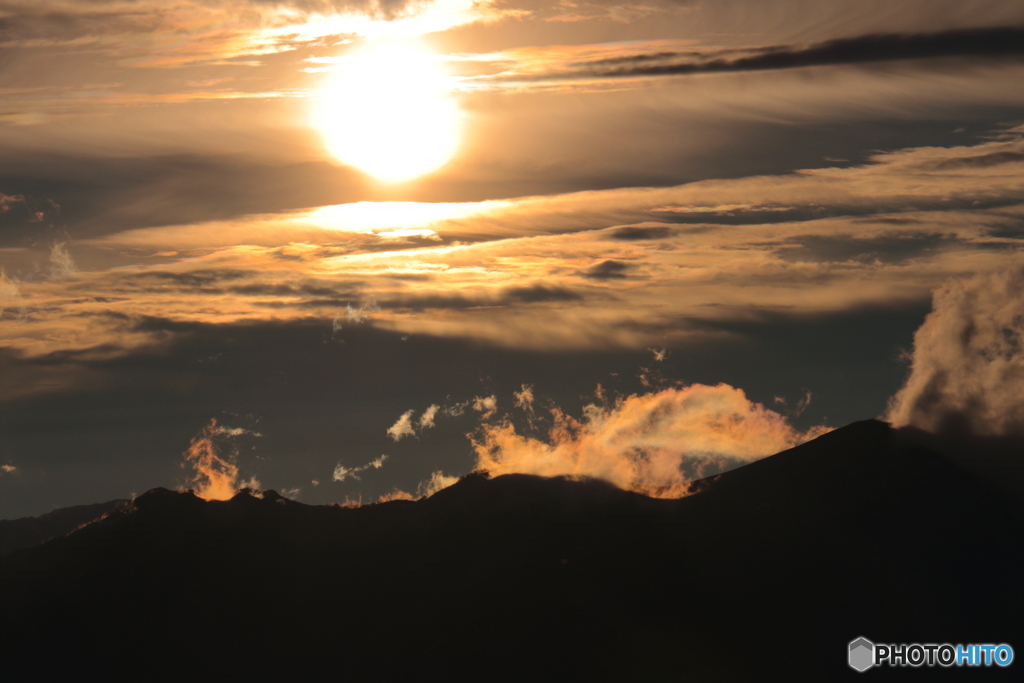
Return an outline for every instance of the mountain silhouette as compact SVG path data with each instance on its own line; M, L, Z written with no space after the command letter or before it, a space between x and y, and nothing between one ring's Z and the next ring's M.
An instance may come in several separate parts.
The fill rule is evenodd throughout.
M12 520L0 520L0 556L8 555L18 549L39 545L46 541L69 533L82 526L98 519L120 505L130 502L120 499L102 503L61 508L37 517L28 517Z
M859 676L846 663L846 644L860 636L882 643L1021 643L1024 595L1018 567L1024 548L1021 515L1002 492L942 452L941 443L926 435L869 420L844 427L806 444L694 484L694 494L678 500L655 500L596 480L472 474L427 499L353 507L304 505L273 493L244 490L229 501L205 502L191 493L154 489L72 533L0 559L4 680L75 680L93 675L116 680L393 680L419 678L485 681L564 680L830 680ZM931 679L1013 674L1011 670L920 669ZM916 670L879 668L863 676L906 676Z

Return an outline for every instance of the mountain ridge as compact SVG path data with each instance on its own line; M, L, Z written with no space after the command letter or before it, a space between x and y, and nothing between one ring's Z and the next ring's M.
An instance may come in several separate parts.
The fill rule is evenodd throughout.
M10 554L19 549L39 545L49 540L72 532L81 526L92 522L116 508L129 502L125 499L116 499L107 502L74 506L57 509L48 513L34 517L27 517L11 520L0 520L0 557Z
M845 644L859 635L885 642L1011 642L1022 634L1018 618L1024 599L1014 566L1024 547L1021 523L983 481L884 423L869 421L845 427L788 451L702 481L694 495L675 500L652 499L594 480L507 475L490 479L475 473L426 499L359 506L310 506L264 491L262 499L245 490L229 501L203 501L192 494L155 489L70 535L0 559L3 638L13 657L7 669L18 673L17 663L44 661L54 676L69 672L44 654L50 642L70 649L78 671L132 665L151 672L158 661L170 680L187 674L189 662L230 680L275 674L317 679L342 671L360 677L402 678L422 673L425 662L442 662L452 679L523 680L539 671L570 678L661 680L689 676L707 680L751 680L774 666L800 676L839 678L854 672L845 665ZM181 659L184 642L207 643L207 648ZM972 672L935 670L930 675L961 678ZM969 538L969 553L954 543Z

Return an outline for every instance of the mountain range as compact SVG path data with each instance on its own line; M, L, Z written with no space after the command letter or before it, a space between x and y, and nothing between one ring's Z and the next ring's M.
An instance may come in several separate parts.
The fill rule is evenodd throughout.
M1024 553L1024 516L1014 483L970 464L1012 458L1012 441L942 438L872 420L851 424L798 447L693 484L691 496L672 500L653 499L592 479L470 475L426 499L351 507L305 505L274 493L243 490L229 501L204 501L192 493L155 489L133 499L65 512L64 536L56 523L30 537L25 519L0 525L6 557L0 558L2 669L6 681L75 680L96 676L105 680L402 680L427 677L473 681L588 680L826 680L864 676L1010 679L1019 662L1005 668L877 668L860 675L847 665L847 643L861 636L882 643L1005 643L1024 648L1024 588L1019 565Z

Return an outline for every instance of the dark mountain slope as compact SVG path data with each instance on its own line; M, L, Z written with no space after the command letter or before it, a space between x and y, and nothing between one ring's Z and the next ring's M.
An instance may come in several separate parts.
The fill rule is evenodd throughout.
M834 680L858 675L846 666L846 643L861 634L878 642L1021 643L1023 599L1018 565L1024 544L1019 521L985 484L918 442L873 421L851 425L810 443L700 483L701 493L676 501L653 500L598 482L511 475L492 479L472 475L426 500L349 508L305 506L268 492L261 500L245 492L226 502L205 502L189 494L155 489L121 510L70 535L1 559L3 669L6 680L54 680L95 671L111 679L188 680L390 680L433 675L451 680L764 680L773 671L790 680ZM1012 675L1015 664L1006 670L876 669L864 675L963 679Z
M104 503L77 506L59 509L37 517L29 517L12 520L0 520L0 556L7 555L19 549L35 546L53 538L72 532L80 526L98 519L118 506L129 502L125 500L115 500Z

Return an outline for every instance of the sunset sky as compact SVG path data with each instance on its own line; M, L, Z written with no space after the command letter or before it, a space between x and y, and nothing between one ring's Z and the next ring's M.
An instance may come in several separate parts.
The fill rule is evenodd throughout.
M653 0L629 4L476 0L0 0L0 517L11 518L141 493L153 487L213 487L192 469L205 459L233 487L250 481L310 504L423 495L474 469L597 476L656 495L674 495L687 480L773 453L851 421L878 417L935 430L949 416L982 433L1024 432L1024 0Z

